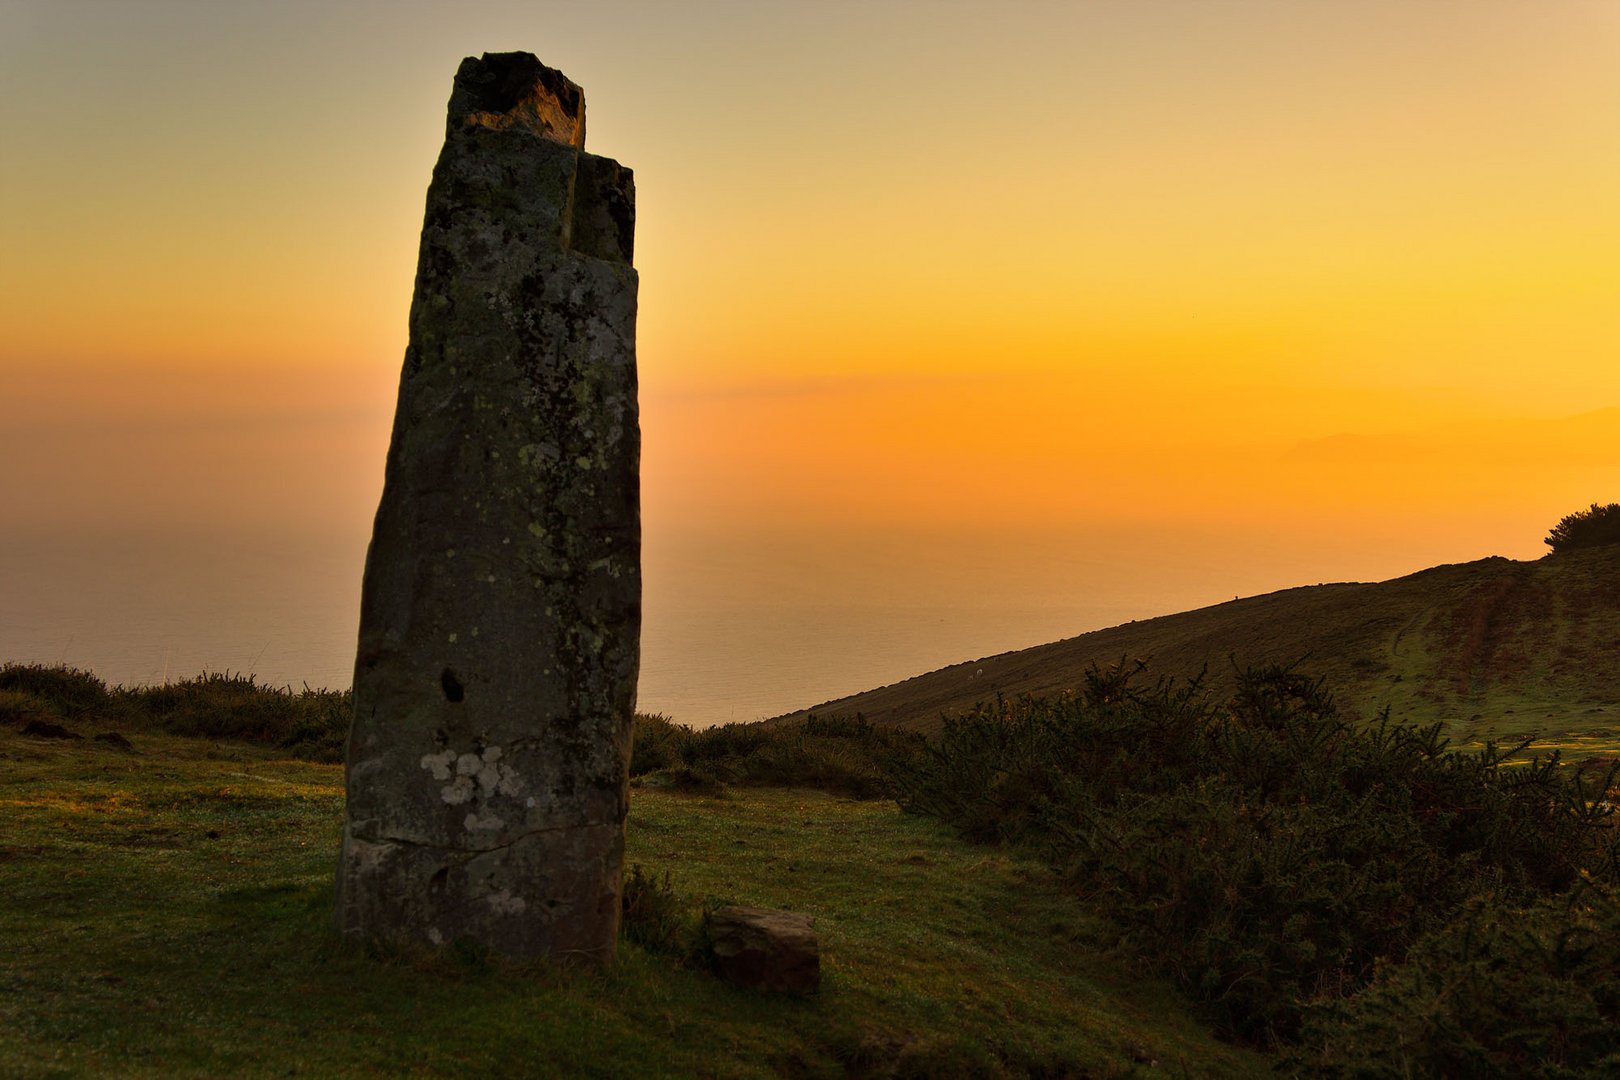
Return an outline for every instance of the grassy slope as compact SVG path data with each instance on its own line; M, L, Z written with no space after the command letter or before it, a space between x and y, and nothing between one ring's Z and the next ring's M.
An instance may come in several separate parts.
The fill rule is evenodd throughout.
M995 1059L1051 1075L1132 1075L1150 1058L1180 1075L1241 1076L1263 1073L1266 1059L1213 1041L1168 988L1134 973L1108 952L1109 929L1079 913L1037 866L963 845L930 821L903 816L890 803L854 802L803 791L750 792L725 801L638 790L632 804L628 857L655 872L671 871L676 890L694 905L710 896L791 908L816 915L824 949L824 991L807 1001L750 996L627 944L612 971L492 970L473 957L364 954L338 945L329 931L330 878L342 812L339 768L281 759L265 749L135 733L136 756L93 742L48 742L0 729L0 1061L7 1076L401 1075L725 1076L968 1075Z
M1444 721L1452 738L1462 743L1532 734L1575 753L1614 749L1620 742L1620 555L1620 545L1523 563L1500 558L1440 567L1377 584L1332 584L1286 590L1081 635L1064 641L956 665L806 710L824 715L861 712L871 721L928 731L937 728L941 713L961 711L997 695L1048 694L1073 686L1087 666L1148 657L1156 675L1190 676L1207 665L1216 684L1226 683L1232 657L1242 664L1304 662L1304 669L1327 678L1343 704L1367 716L1388 705L1398 719L1419 722Z

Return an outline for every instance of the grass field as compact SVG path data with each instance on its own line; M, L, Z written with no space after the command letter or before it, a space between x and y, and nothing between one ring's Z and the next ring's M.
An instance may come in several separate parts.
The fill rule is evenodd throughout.
M134 753L101 742L37 739L0 727L0 1071L9 1076L954 1076L1256 1076L1269 1070L1269 1058L1215 1041L1168 985L1140 974L1113 945L1113 930L1076 907L1039 864L964 844L930 820L902 815L893 804L794 790L748 791L720 799L641 789L632 797L628 859L670 881L692 914L711 898L785 907L815 915L823 949L824 988L810 999L769 998L733 990L698 968L627 943L610 971L501 968L470 952L379 955L339 944L330 929L331 879L341 820L341 770L242 744L128 731Z

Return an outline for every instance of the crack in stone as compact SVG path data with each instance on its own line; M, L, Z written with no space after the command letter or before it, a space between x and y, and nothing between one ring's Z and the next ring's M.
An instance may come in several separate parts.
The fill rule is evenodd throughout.
M353 838L370 844L396 846L440 851L452 856L457 855L476 856L508 849L532 837L553 833L572 831L582 828L603 827L617 823L593 823L587 822L530 828L509 841L485 847L461 846L450 846L402 837L389 836L369 837L357 834Z

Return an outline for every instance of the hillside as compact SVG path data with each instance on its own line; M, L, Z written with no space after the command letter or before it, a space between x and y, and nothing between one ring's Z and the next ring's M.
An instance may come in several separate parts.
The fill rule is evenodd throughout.
M1053 643L958 664L778 718L778 722L815 715L861 714L876 723L924 731L936 730L941 718L1002 695L1049 694L1073 687L1088 667L1144 658L1158 675L1190 677L1206 668L1216 690L1230 684L1234 660L1241 665L1300 662L1303 669L1325 677L1342 705L1367 718L1387 706L1398 720L1444 723L1453 740L1462 744L1530 735L1577 755L1620 746L1620 545L1522 562L1499 557L1441 566L1381 583L1340 583L1295 588L1105 629Z

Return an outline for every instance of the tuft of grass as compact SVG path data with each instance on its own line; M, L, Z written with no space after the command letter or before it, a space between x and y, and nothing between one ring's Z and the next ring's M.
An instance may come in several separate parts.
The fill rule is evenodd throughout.
M692 954L697 938L697 925L673 887L671 873L666 869L661 876L647 872L640 863L634 863L624 879L621 896L621 933L623 937L651 953L683 957Z

